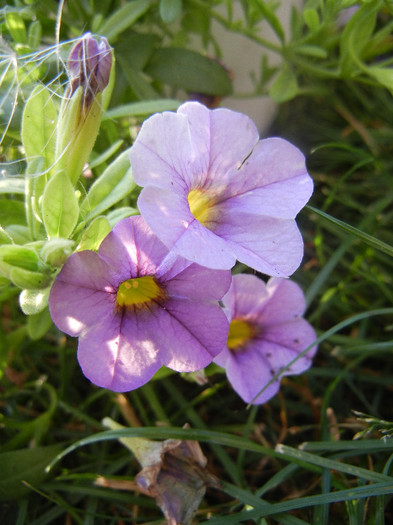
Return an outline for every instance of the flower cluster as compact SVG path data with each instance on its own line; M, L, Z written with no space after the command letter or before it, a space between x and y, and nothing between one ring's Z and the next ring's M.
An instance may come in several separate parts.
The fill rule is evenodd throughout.
M298 149L284 139L274 138L260 140L254 124L247 116L222 108L211 110L196 102L182 104L177 113L167 112L153 115L143 125L129 155L136 183L143 187L137 202L142 216L122 219L103 241L97 252L83 251L70 256L55 281L49 299L51 315L57 326L67 334L79 337L78 359L84 373L94 384L117 391L127 391L145 384L162 365L177 371L190 372L203 368L213 361L226 369L227 376L233 387L246 402L263 403L277 392L280 375L299 373L307 369L316 350L314 329L301 317L305 309L303 293L296 284L286 278L298 268L303 255L303 242L294 218L311 196L313 184L306 170L304 157ZM236 260L272 277L267 284L254 275L230 275Z

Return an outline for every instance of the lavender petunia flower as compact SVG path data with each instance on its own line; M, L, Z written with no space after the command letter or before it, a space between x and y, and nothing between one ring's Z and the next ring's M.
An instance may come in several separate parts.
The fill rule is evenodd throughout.
M84 374L96 385L120 392L134 389L146 383L162 365L181 372L194 371L208 365L224 346L228 333L228 321L218 302L229 288L231 276L229 271L211 270L173 256L151 231L141 217L132 217L120 221L103 241L97 253L88 250L75 253L69 257L54 283L49 298L50 313L55 324L65 333L79 337L78 360Z
M189 102L182 105L176 113L168 112L154 115L145 121L131 150L130 159L136 184L144 187L137 202L141 213L153 231L168 248L187 259L210 268L229 269L238 260L259 271L269 275L285 277L293 273L300 264L303 254L303 241L294 219L311 196L313 183L306 170L304 156L295 146L280 138L259 139L258 131L248 116L223 108L210 110L197 102Z
M279 388L279 378L264 389L278 372L292 362L300 353L308 348L316 339L315 331L307 321L301 317L305 309L305 301L303 293L299 286L292 281L280 278L271 278L266 284L254 275L246 274L234 275L231 287L223 299L230 321L229 334L226 347L213 361L225 369L228 379L234 389L246 403L262 404L276 394ZM298 374L308 369L311 365L311 360L318 347L314 345L304 356L300 357L279 376Z

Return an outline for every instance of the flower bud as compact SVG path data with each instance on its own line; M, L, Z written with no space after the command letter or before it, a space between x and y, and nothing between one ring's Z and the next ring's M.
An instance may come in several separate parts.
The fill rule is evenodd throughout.
M53 173L63 169L73 184L76 184L94 145L101 121L102 111L102 102L101 93L108 85L112 68L112 51L106 39L102 38L99 43L92 37L90 33L86 33L71 50L68 62L68 69L70 81L65 93L65 97L60 108L56 142L56 160Z

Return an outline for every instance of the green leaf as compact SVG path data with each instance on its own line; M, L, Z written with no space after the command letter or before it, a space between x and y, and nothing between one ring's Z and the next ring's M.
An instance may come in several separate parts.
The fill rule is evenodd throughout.
M132 103L112 108L105 113L104 119L111 119L134 116L148 116L157 112L170 111L176 111L181 103L180 101L173 99L156 99L154 100L149 100Z
M136 0L127 3L113 13L99 29L99 33L107 38L110 43L122 32L133 25L135 21L139 19L149 8L150 4L149 0Z
M319 27L320 23L318 14L316 10L314 9L306 9L303 13L303 18L310 31L316 31Z
M5 244L0 246L0 262L10 266L11 267L16 267L24 269L30 271L37 271L41 269L40 261L37 253L32 249L28 247L11 244Z
M349 78L353 73L357 71L359 67L358 63L362 56L363 51L366 50L375 27L377 15L381 5L381 1L376 0L363 4L352 16L346 25L340 39L340 55L339 64L342 75Z
M12 224L17 224L24 225L26 221L25 220L25 214L24 205L22 202L10 199L0 199L0 223L3 227Z
M25 202L26 216L28 225L32 239L38 239L42 225L41 209L39 202L47 182L48 176L44 171L45 163L45 158L40 155L29 161L26 172L25 194Z
M58 237L67 239L73 231L78 220L79 212L78 200L75 195L74 188L65 172L61 170L49 180L45 188L41 203L43 221L49 238Z
M295 74L289 65L285 64L283 68L274 81L269 91L269 94L275 102L280 103L285 102L295 97L298 91L297 79Z
M62 450L62 445L53 445L51 446L30 448L5 452L0 455L0 462L1 466L0 473L0 500L3 501L18 499L26 496L32 491L22 482L26 482L36 487L46 479L47 475L45 469L46 465Z
M106 168L101 176L95 181L82 203L80 209L81 215L86 221L90 221L92 218L96 217L122 199L134 188L135 184L132 177L129 158L129 152L125 151L113 162Z
M36 272L15 267L10 269L10 278L14 285L22 289L38 289L47 287L51 279L50 275L40 272Z
M29 25L28 32L28 44L31 49L37 49L41 41L42 33L42 26L40 21L39 20L35 20Z
M146 73L157 80L172 87L182 89L188 92L192 92L222 96L229 95L232 91L232 84L227 72L224 67L217 62L194 51L180 48L162 48L153 56L152 60L146 69Z
M374 78L378 82L392 93L393 93L393 69L389 68L384 68L375 66L367 68L367 73Z
M27 330L29 337L33 340L38 340L46 334L53 324L48 308L46 308L40 312L36 314L30 315L27 319Z
M93 220L93 221L88 227L85 231L82 237L79 245L77 249L78 251L85 250L92 250L97 251L102 241L111 230L111 226L107 218L100 216Z
M37 157L45 157L44 170L48 169L54 164L56 128L58 117L57 109L53 100L53 95L50 90L41 85L33 90L25 105L22 118L22 127L21 132L23 145L28 162Z
M42 311L47 307L48 303L48 299L51 287L43 289L29 290L23 290L19 297L19 303L22 310L25 315L33 315L38 313Z
M15 43L22 44L27 44L27 35L25 25L23 19L19 13L15 11L6 11L5 16L6 26L13 39Z
M159 9L160 15L163 21L167 24L174 22L180 15L182 11L182 0L160 0Z
M262 13L264 17L268 23L277 35L281 42L284 42L285 38L284 31L279 19L274 12L272 8L267 5L263 0L262 1L258 0L256 4L258 8Z

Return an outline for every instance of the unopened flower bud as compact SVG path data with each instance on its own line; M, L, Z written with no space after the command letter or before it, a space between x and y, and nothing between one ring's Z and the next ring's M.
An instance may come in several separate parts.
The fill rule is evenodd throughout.
M112 54L111 49L106 39L102 38L99 44L89 33L86 33L82 39L75 45L71 51L68 61L68 69L71 83L69 96L72 96L78 87L82 86L84 93L84 100L85 106L88 106L90 101L99 93L103 91L108 84L112 65Z
M73 184L77 182L94 145L101 121L102 111L102 102L101 93L108 85L112 68L112 51L106 39L102 38L99 43L89 32L75 44L71 51L68 62L68 69L70 80L64 99L59 112L59 122L57 130L56 151L56 162L53 173L63 169Z

